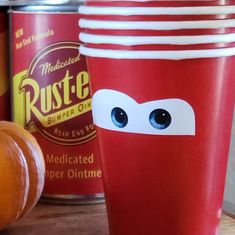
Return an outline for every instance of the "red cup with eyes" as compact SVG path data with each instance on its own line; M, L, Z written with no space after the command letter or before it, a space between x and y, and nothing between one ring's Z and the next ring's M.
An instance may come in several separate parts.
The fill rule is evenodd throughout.
M218 235L221 212L224 184L235 94L235 90L233 65L235 61L234 52L230 51L210 49L206 52L197 49L193 52L178 51L156 52L152 51L108 50L85 47L81 47L80 52L87 56L88 67L93 93L93 115L98 131L98 135L101 149L105 189L110 232L112 235L129 234L141 235L145 234L178 235Z

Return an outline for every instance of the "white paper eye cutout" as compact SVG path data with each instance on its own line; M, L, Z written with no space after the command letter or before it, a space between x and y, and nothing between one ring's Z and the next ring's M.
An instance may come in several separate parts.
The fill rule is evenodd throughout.
M195 116L194 111L191 105L182 99L165 99L146 102L141 104L137 103L134 99L123 93L118 91L107 89L97 90L93 96L92 105L92 110L94 122L97 126L108 130L132 133L136 133L154 135L195 135ZM122 121L120 122L116 121L114 114L118 113L120 109L123 110L122 115ZM161 123L155 123L156 119L154 118L160 110L160 115L164 115L164 122L160 117Z

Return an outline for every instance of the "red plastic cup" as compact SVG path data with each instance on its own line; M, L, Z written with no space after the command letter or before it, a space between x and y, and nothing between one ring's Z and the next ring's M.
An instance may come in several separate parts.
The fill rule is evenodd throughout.
M206 20L198 21L179 21L181 22L173 21L117 21L97 20L81 19L79 22L80 27L85 29L86 33L96 34L107 35L146 36L167 36L198 35L206 35L228 33L235 33L235 19L216 20L212 20L204 21Z
M234 0L223 1L225 0L214 0L216 1L210 0L201 0L195 1L197 0L190 1L192 0L187 0L183 1L179 0L172 1L168 0L140 0L112 0L98 0L100 1L94 0L86 0L86 5L91 6L106 6L127 7L131 6L150 7L181 7L186 6L184 7L191 6L214 6L233 5L235 2Z
M102 35L82 33L80 35L80 40L90 47L95 48L105 49L134 50L187 50L206 49L227 48L231 47L235 47L235 34L204 35L190 36L128 36L106 35Z
M88 6L81 6L79 9L80 14L84 14L87 19L100 20L108 20L131 21L168 21L205 20L228 19L235 18L235 6L234 5L230 6L217 6L181 7L122 7Z
M146 51L102 50L85 47L81 47L80 52L86 55L93 93L93 116L97 127L102 156L103 171L110 232L113 235L145 234L152 235L218 235L223 195L235 93L234 69L235 57L235 48L223 49L184 51Z

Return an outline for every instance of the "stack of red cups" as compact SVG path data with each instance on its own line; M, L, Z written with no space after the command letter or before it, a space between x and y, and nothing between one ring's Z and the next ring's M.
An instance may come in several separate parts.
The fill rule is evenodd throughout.
M84 29L79 38L86 44L80 47L80 53L86 55L93 93L93 117L97 128L101 151L108 216L111 234L122 235L200 235L219 235L219 224L220 220L230 136L235 95L235 1L150 1L146 0L132 1L110 1L88 1L79 10L84 16L78 24Z

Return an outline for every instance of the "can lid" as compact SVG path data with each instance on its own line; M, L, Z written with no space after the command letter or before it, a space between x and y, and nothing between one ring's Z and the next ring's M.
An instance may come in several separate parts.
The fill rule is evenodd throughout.
M31 5L59 5L64 4L70 2L69 0L0 0L0 6L14 6Z

